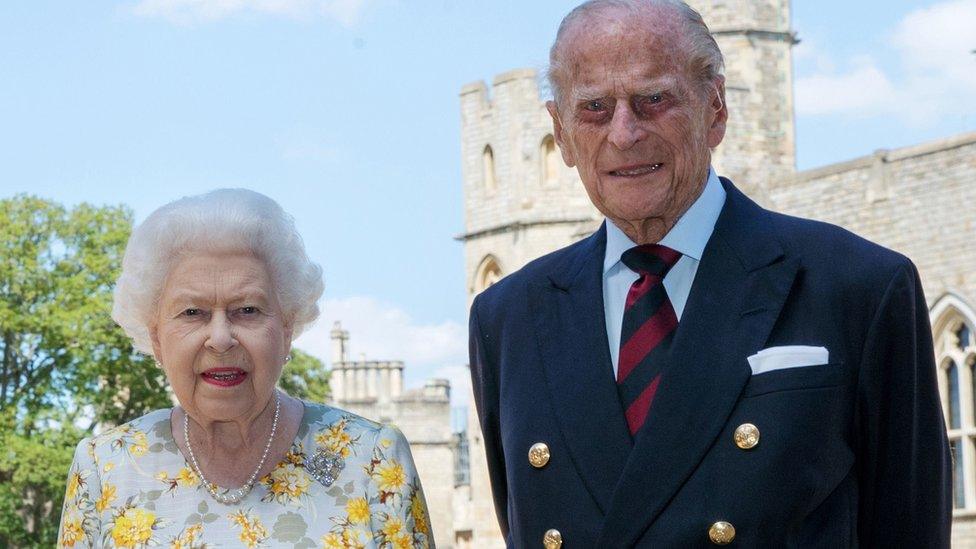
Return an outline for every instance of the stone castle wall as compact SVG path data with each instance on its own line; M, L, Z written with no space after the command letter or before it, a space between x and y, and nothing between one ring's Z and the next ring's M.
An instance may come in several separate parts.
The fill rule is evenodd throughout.
M976 132L917 146L889 151L880 151L874 155L800 173L771 190L769 205L782 212L825 221L844 227L868 239L907 255L918 265L930 306L947 291L952 291L971 304L976 304L976 167Z

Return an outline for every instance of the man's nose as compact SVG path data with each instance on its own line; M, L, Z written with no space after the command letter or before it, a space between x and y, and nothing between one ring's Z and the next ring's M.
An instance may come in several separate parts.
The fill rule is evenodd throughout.
M212 351L219 354L223 354L237 346L238 342L234 334L232 325L224 312L218 311L213 314L210 322L208 338L206 342L206 347Z
M646 137L646 131L641 127L640 122L628 101L617 101L610 124L610 129L608 139L615 147L621 150L625 150L631 147L636 143Z

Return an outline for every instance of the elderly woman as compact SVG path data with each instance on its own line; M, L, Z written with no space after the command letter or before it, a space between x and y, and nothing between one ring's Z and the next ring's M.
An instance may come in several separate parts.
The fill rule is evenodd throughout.
M69 547L424 547L432 545L426 505L408 445L400 432L332 407L300 401L275 387L289 358L291 341L319 315L316 302L323 290L320 267L310 262L291 218L271 199L248 190L222 190L182 199L154 211L131 235L116 290L113 316L140 351L152 354L163 371L179 406L154 412L80 442L70 469L58 546Z

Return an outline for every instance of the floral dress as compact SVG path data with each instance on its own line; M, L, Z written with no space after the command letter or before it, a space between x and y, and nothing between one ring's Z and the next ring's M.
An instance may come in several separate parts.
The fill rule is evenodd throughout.
M306 402L301 426L290 450L271 472L260 479L249 494L238 504L224 505L214 501L173 441L169 409L153 412L79 443L69 474L57 547L171 548L175 549L284 547L341 549L360 548L413 548L433 546L426 503L407 442L399 431L335 408ZM307 457L317 455L342 456L344 463L333 482L316 480L305 465Z

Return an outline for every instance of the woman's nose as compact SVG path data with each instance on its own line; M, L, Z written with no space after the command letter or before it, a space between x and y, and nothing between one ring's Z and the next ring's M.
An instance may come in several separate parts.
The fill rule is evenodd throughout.
M222 354L234 348L238 343L233 332L233 327L229 321L226 314L222 312L215 312L211 319L209 326L209 334L206 343L207 348L218 354Z

